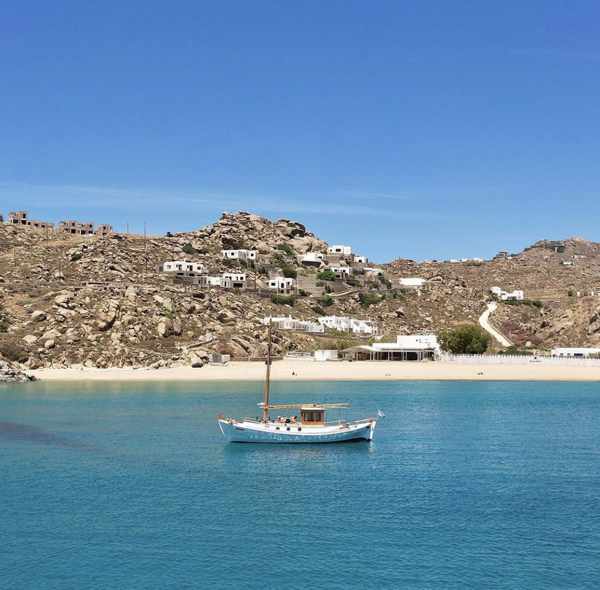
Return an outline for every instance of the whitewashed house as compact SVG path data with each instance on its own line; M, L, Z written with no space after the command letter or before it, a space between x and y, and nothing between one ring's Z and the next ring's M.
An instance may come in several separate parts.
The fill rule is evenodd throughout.
M352 255L352 247L347 245L332 245L328 247L327 253L333 255L348 256Z
M417 289L422 287L426 284L426 279L418 277L404 277L398 279L398 283L399 287L409 289Z
M169 261L165 262L162 266L162 272L176 272L197 273L201 274L205 272L205 267L201 263L197 263L183 260L177 260L173 261Z
M490 289L491 292L498 297L501 301L520 301L524 300L524 290L515 290L511 292L504 291L499 287L495 286Z
M222 274L223 282L223 286L230 288L244 288L246 284L246 274L242 273L233 273L227 272Z
M588 358L594 356L600 356L600 348L570 347L565 347L563 348L555 348L551 350L551 356L555 357L572 358Z
M332 271L335 275L337 280L342 280L347 277L349 277L352 273L352 267L343 265L329 265L328 270Z
M368 259L366 256L358 255L355 254L353 257L353 262L356 264L367 264L368 260Z
M237 249L232 249L228 250L222 250L222 259L234 260L255 261L257 257L257 250Z
M380 268L372 267L365 267L364 270L365 276L368 278L375 278L380 276L384 276L384 270Z
M275 328L283 330L288 330L301 331L309 333L324 333L324 326L316 322L308 320L301 320L293 318L290 316L280 316L278 317L265 317L261 322L267 326L270 322Z
M324 254L319 252L308 252L299 258L301 265L308 266L319 267L323 264Z
M268 279L267 285L268 289L275 291L282 294L288 294L292 293L295 289L296 283L295 279L286 277L276 277Z
M379 331L377 326L372 320L365 320L342 316L323 316L318 318L318 322L324 326L330 329L339 331L350 332L361 335L375 335Z
M200 282L199 284L203 287L225 287L223 276L214 276L204 275L200 277Z

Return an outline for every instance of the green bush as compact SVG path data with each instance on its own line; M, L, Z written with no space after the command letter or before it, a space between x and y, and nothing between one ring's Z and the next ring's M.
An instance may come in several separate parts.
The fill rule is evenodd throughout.
M298 295L302 297L306 297L310 295L310 293L303 289L298 289Z
M276 249L281 251L285 253L285 254L289 256L293 256L295 255L295 251L294 250L289 244L285 243L281 243L276 246Z
M317 275L317 280L328 281L335 281L336 277L335 273L331 270L322 270L324 271L320 271Z
M274 304L283 305L288 305L293 306L295 302L295 297L292 295L276 294L271 295L271 300Z
M286 266L282 268L282 273L284 277L289 278L297 278L297 273L296 269L293 268L288 266Z
M452 329L442 331L439 335L440 344L443 350L451 352L455 354L483 354L487 349L490 342L490 337L480 326L469 324L465 324Z
M182 248L183 252L189 255L193 255L197 253L197 250L193 247L191 243L186 243Z
M375 304L380 303L384 298L383 296L377 293L370 293L360 292L359 297L360 304L364 307L368 307Z
M320 305L325 308L330 306L334 304L334 299L328 294L324 294L319 300Z
M83 256L81 252L76 252L72 254L70 259L72 263L73 262L79 261L82 257Z

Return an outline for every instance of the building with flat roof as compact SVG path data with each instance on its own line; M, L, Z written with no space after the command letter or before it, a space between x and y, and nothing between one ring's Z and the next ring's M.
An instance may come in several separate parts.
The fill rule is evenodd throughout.
M581 358L600 357L600 348L576 347L559 347L551 350L551 356L555 357L572 358Z
M397 342L381 343L381 342L370 345L356 346L343 350L344 359L352 360L414 361L433 360L438 358L440 354L440 348L437 338L434 334L424 334L420 335L397 336Z

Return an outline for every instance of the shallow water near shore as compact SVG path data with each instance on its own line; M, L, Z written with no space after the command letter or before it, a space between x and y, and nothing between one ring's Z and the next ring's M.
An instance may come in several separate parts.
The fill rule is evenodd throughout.
M30 589L105 588L147 589L152 588L597 588L600 564L600 385L592 383L453 382L319 382L275 383L274 401L352 401L353 407L344 417L372 416L379 407L387 414L378 424L375 441L316 446L226 444L216 424L215 415L256 416L261 383L73 383L0 386L0 493L2 544L0 555L0 588Z

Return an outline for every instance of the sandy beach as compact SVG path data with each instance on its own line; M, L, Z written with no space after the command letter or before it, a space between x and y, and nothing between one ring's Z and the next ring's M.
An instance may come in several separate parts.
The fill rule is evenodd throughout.
M413 380L511 380L536 381L600 381L600 367L574 366L538 363L508 364L463 364L444 362L334 362L292 361L274 361L272 368L272 379L276 381L310 381ZM233 362L225 366L206 366L202 368L183 367L166 369L144 369L118 368L100 369L84 368L62 369L42 369L31 372L40 380L51 381L253 381L264 380L264 364L260 362Z

